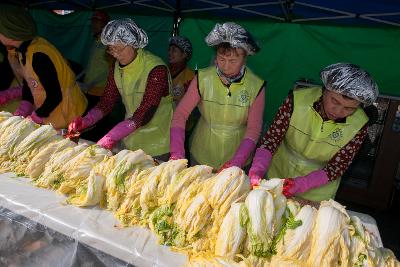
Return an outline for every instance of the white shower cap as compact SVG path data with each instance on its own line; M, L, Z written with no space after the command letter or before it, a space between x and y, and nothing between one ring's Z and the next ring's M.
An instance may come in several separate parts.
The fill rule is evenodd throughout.
M357 100L362 103L366 106L370 105L375 102L379 93L377 85L368 72L367 72L356 65L348 63L335 63L337 64L330 65L326 67L320 72L320 76L325 88L329 90L346 96Z
M245 50L248 55L253 55L257 53L260 49L253 38L250 33L241 26L233 22L227 22L222 24L217 23L211 32L206 36L205 41L208 46L216 46L222 43L229 43L232 47L237 48L241 48Z
M107 23L102 32L101 37L101 42L105 45L113 45L119 43L126 45L132 46L135 48L144 48L148 43L148 37L145 31L136 25L134 21L128 18L113 20Z
M192 45L189 39L183 36L174 36L169 39L169 45L174 45L180 48L183 52L187 54L189 60L191 58L192 54Z

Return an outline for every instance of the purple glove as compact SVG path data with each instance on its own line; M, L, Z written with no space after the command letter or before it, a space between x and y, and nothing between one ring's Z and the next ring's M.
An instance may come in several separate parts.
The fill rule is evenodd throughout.
M12 87L0 92L0 105L3 105L10 101L14 99L19 98L22 96L22 86L15 86L17 87Z
M249 174L250 180L250 182L251 188L255 188L254 187L259 185L262 178L258 176L253 174L254 175Z
M185 138L185 130L181 128L177 127L172 127L170 130L170 159L184 159L185 157L185 150L184 146Z
M287 178L286 178L284 183L283 194L287 197L291 197L296 194L303 193L311 189L319 187L328 183L329 181L328 177L325 171L321 170L315 170L317 171L310 172L308 175L304 176L299 176L293 179Z
M37 116L36 112L34 112L29 116L32 121L38 124L44 124L44 118Z
M34 110L34 108L33 104L27 101L23 100L20 103L19 107L17 109L14 113L13 115L17 116L21 116L26 117L29 115L31 115Z
M246 139L243 139L231 160L229 161L230 165L229 167L234 166L238 166L236 167L242 168L246 162L249 156L254 150L256 146L255 142L248 138L244 138Z
M268 149L259 147L258 149L257 147L256 153L253 159L252 165L249 171L250 180L258 181L262 179L264 177L269 165L272 158L272 154L271 153Z
M119 123L112 129L102 138L97 142L97 144L103 147L108 149L112 149L112 148L115 144L116 143L130 134L136 129L135 123L128 119Z
M100 120L103 116L103 114L101 110L97 108L93 108L88 112L86 116L82 117L78 117L73 120L68 126L68 132L70 133L79 132L86 128L90 127Z

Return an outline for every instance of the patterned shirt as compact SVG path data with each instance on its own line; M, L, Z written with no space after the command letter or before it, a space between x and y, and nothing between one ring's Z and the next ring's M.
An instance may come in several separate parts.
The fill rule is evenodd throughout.
M282 142L289 127L289 123L293 112L293 94L291 91L288 96L278 110L272 123L262 139L261 139L259 147L266 149L268 149L273 155L281 143ZM368 132L368 127L366 123L360 130L349 142L334 155L323 169L327 174L329 181L335 180L343 175L351 163L354 157L360 148ZM322 97L314 103L314 109L320 114L324 121L329 120L321 115Z
M135 111L130 119L134 122L137 127L145 126L153 117L160 103L161 98L169 95L168 76L168 69L164 66L157 66L151 70L148 76L145 92L142 100L139 106ZM104 114L108 114L120 95L114 79L114 68L110 68L110 69L106 86L104 93L99 102L97 103L96 108L100 109Z

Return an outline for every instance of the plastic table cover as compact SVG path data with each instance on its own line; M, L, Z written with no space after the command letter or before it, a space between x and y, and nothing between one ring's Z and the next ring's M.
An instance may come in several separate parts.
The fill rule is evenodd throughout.
M126 266L130 265L141 266L183 266L187 261L187 255L171 251L169 247L158 245L156 236L148 229L140 227L121 228L111 212L96 207L80 208L64 204L65 197L53 191L36 187L30 184L30 179L20 177L16 177L14 173L0 174L0 266L83 266ZM367 230L375 235L381 247L382 244L376 222L370 215L349 211L349 214L359 216Z
M76 257L83 254L78 250L89 250L105 266L124 266L128 263L137 266L183 266L187 261L187 255L171 251L169 247L157 244L157 238L149 229L138 227L121 228L111 212L96 207L86 208L80 208L64 204L65 197L53 191L36 187L30 184L30 179L20 177L16 177L14 173L0 174L0 213L3 219L0 223L0 261L2 252L6 249L11 250L17 255L22 253L26 258L30 251L35 251L28 264L24 265L24 260L17 259L6 264L10 266L99 266L98 264L90 265L76 265ZM102 251L116 258L114 261L104 256ZM30 223L20 218L14 214L21 215L30 219ZM13 244L21 247L12 249ZM8 260L12 259L12 255L7 255ZM34 256L43 253L44 257ZM29 241L22 242L23 237ZM35 239L33 235L41 235ZM7 213L6 209L15 214ZM37 242L29 242L30 239Z

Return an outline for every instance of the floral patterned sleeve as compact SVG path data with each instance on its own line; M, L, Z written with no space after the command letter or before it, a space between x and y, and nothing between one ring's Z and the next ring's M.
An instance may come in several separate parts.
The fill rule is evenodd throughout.
M274 119L269 128L260 142L259 147L267 149L271 152L272 156L273 155L283 140L288 129L290 120L293 110L293 95L291 91L290 93L278 110L276 114Z
M130 118L134 122L137 127L145 126L153 117L161 101L162 97L165 97L169 95L168 70L165 66L160 65L153 68L148 76L146 87L142 100L139 106Z
M292 91L281 106L276 114L274 119L269 128L260 142L259 146L262 148L268 149L271 153L273 155L283 140L289 127L290 120L293 110L293 96ZM361 147L364 140L368 132L368 127L366 124L346 145L335 154L323 169L327 175L330 182L342 176L352 162L354 157Z
M114 79L114 69L112 66L109 71L108 77L105 89L103 94L99 101L96 105L95 107L101 110L104 115L108 114L112 109L115 103L120 95Z
M368 132L368 128L367 123L353 138L353 139L348 142L346 146L339 150L331 159L323 169L326 173L330 182L342 176L352 162L353 158L361 147L364 140Z

